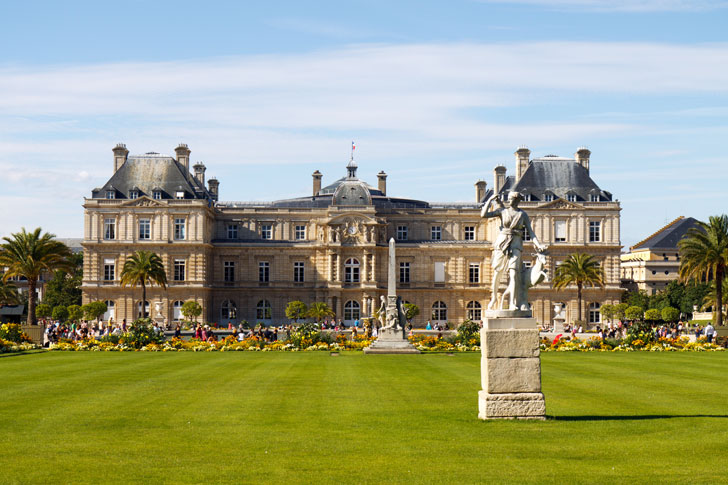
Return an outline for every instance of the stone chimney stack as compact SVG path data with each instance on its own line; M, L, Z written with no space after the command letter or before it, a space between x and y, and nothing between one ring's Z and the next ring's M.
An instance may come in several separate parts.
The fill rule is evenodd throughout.
M313 181L313 196L317 196L321 190L322 178L322 174L320 171L316 170L312 175Z
M214 201L218 201L219 191L218 193L219 187L219 181L214 177L213 177L208 180L208 189Z
M177 161L184 166L185 170L189 172L189 163L191 151L186 144L180 143L175 150L177 157Z
M516 182L520 179L527 169L529 165L530 155L530 150L524 146L522 146L517 149L515 153L516 159Z
M581 147L577 149L575 155L575 159L577 163L586 169L587 173L589 173L590 150L585 147Z
M112 149L114 156L114 173L124 164L127 159L129 152L124 143L118 143L115 148Z
M206 168L204 164L200 162L197 162L193 167L194 171L194 175L200 184L204 187L205 183L205 174Z
M494 190L495 194L499 193L505 184L506 176L506 167L502 165L494 167Z
M378 188L381 193L386 196L386 187L387 175L384 171L380 171L377 175L378 181Z
M485 194L486 188L486 182L482 180L478 180L475 184L476 194L476 203L478 203L482 202Z

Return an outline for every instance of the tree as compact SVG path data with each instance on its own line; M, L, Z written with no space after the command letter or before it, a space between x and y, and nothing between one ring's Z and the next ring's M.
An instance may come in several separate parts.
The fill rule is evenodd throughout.
M122 287L129 286L133 288L140 284L142 291L142 316L145 316L146 310L146 285L155 283L166 289L167 283L167 277L161 257L154 252L143 250L138 250L131 255L126 261L122 270L120 281Z
M644 313L641 307L635 305L628 307L625 311L625 317L629 320L633 321L638 320L642 320Z
M670 322L675 322L679 319L680 315L680 311L676 308L667 306L661 310L661 317L663 321Z
M182 306L180 310L184 317L188 320L196 320L201 315L202 311L202 307L197 301L191 300L187 300Z
M625 319L625 313L626 311L629 306L627 303L620 303L614 306L614 318L616 318L620 320L621 321Z
M68 247L61 242L54 239L54 235L49 233L41 234L41 228L37 228L32 232L26 232L25 227L20 231L2 239L6 242L0 245L0 267L7 267L3 277L4 282L14 276L21 276L26 278L28 283L28 310L27 325L33 325L37 324L35 309L37 296L36 291L38 279L43 272L49 272L59 269L71 269L69 260L71 253Z
M20 301L19 294L16 286L11 282L7 282L0 278L0 306L5 305L17 305Z
M64 323L68 318L68 312L67 307L59 305L53 308L51 316L53 320L57 320Z
M74 305L78 305L82 304L81 286L83 275L83 253L77 253L70 256L69 261L71 268L57 270L53 272L51 278L45 285L44 289L43 302L53 307L60 305L67 306Z
M661 311L657 309L650 309L645 312L644 316L645 320L654 322L661 319Z
M293 320L297 323L299 319L306 317L308 309L305 303L299 300L289 301L285 310L285 314L288 319Z
M649 297L645 291L640 290L635 292L628 291L623 294L622 298L622 302L627 304L627 307L634 306L639 306L644 311L649 308Z
M77 305L71 305L67 307L68 319L74 322L78 322L83 316L83 311L81 306Z
M681 260L679 272L681 281L712 281L715 285L715 298L714 312L717 312L716 321L718 326L723 325L723 314L722 310L723 296L723 281L726 275L726 267L728 263L728 216L724 214L720 216L711 216L708 223L698 222L698 226L691 228L683 238L678 243Z
M600 287L604 287L604 275L599 262L592 256L585 253L572 253L556 270L553 282L554 289L560 290L573 283L577 288L577 297L578 303L577 320L582 322L582 291L584 286Z
M108 309L106 303L102 301L94 301L81 306L86 320L98 320Z
M614 305L608 304L603 304L600 308L600 312L604 318L608 319L608 320L612 321L614 317L615 311Z
M52 308L50 305L46 304L38 304L36 307L36 317L42 319L44 319L50 317L52 313Z
M406 303L404 304L405 316L406 318L408 323L411 323L412 318L413 319L420 314L420 309L417 305L410 303Z
M324 302L314 302L309 306L306 316L313 318L317 322L321 321L327 317L334 317L335 315L334 311Z

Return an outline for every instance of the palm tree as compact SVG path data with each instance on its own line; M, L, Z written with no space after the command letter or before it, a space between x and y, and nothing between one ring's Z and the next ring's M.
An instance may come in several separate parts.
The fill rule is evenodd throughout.
M6 282L0 277L0 306L5 305L15 305L19 303L19 296L17 288L14 284L10 282Z
M726 276L726 267L728 260L728 216L724 214L720 216L711 216L708 223L698 222L698 226L690 229L684 237L678 243L681 260L679 274L682 281L692 280L697 281L712 281L714 285L714 311L717 311L716 322L718 326L723 324L722 306L723 298L723 281Z
M164 267L161 257L152 251L138 250L127 259L122 270L120 277L121 286L130 286L133 288L140 284L142 291L142 317L146 316L146 285L155 283L166 289L167 281L166 273Z
M324 302L313 302L309 307L306 315L312 318L317 322L321 322L320 321L327 317L333 317L335 314L331 308Z
M36 294L37 282L43 272L51 272L58 269L70 271L73 266L70 261L71 252L67 246L61 242L54 239L55 235L49 233L41 234L41 228L37 228L32 232L27 232L23 227L20 232L3 238L5 242L0 247L0 267L7 268L2 278L5 283L10 277L19 276L26 277L28 284L28 308L27 325L33 325L37 323L35 308L37 295Z
M553 281L553 285L554 289L559 290L564 288L573 283L577 288L578 312L578 321L582 321L582 291L584 286L598 287L604 287L604 274L599 261L592 256L585 253L573 253L556 269Z

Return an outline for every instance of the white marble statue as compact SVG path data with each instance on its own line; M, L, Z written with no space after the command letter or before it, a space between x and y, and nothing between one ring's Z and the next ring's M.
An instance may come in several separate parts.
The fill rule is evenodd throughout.
M491 287L491 298L487 308L490 310L498 309L498 291L502 275L507 272L508 283L504 296L508 295L508 303L507 310L521 310L526 311L530 309L527 299L528 288L533 282L524 280L524 269L522 257L524 230L530 235L534 245L542 255L548 248L541 244L533 231L528 215L518 207L521 197L518 192L510 191L506 205L495 194L488 199L481 211L481 217L486 218L499 217L501 221L500 229L493 248L492 259L493 277ZM497 205L495 209L491 210L493 203Z

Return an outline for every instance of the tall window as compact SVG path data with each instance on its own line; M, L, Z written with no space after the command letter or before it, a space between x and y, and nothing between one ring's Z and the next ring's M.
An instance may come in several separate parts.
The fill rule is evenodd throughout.
M547 193L544 195L544 199L546 202L550 202L554 200L554 198L553 194L549 193Z
M259 282L265 283L269 282L270 272L270 266L269 262L265 261L261 261L259 264Z
M600 304L595 302L589 305L588 313L589 315L589 323L601 323Z
M432 226L431 229L431 240L441 240L442 236L442 231L441 226Z
M358 283L360 280L360 264L358 260L354 258L350 258L345 261L344 269L345 267L345 283Z
M107 310L102 317L102 320L107 322L112 319L115 319L115 302L110 300L106 300L105 303L107 307Z
M182 218L174 218L174 239L181 240L185 239L186 219Z
M304 225L296 225L295 228L295 240L305 240L306 238L306 226Z
M115 239L115 232L116 220L112 218L105 218L104 221L104 239L111 240Z
M235 261L223 261L224 279L225 282L235 282Z
M109 191L106 191L105 198L108 199L115 199L115 191L111 190L107 190Z
M104 281L111 281L115 280L115 259L104 259Z
M299 283L304 282L304 262L294 262L294 282L295 282Z
M473 321L477 321L482 319L482 307L480 303L476 301L469 301L466 307L466 315L468 319Z
M227 238L230 239L238 239L238 225L236 224L228 224L227 227Z
M445 282L445 262L434 262L434 283L441 283Z
M131 189L129 198L131 199L135 199L139 197L139 191L135 190L132 190Z
M272 239L272 225L268 224L263 224L265 225L261 225L261 238L269 240Z
M523 228L522 236L522 240L525 241L531 241L531 236L526 227Z
M144 312L142 315L142 303L140 300L137 304L136 309L137 317L140 318L144 318L148 317L150 313L149 314L150 306L149 301L146 301L144 307Z
M601 221L589 221L589 242L601 242Z
M139 239L144 239L146 240L151 239L151 223L150 219L139 219Z
M344 320L348 323L352 322L352 323L360 318L360 305L357 301L351 300L345 303L344 310Z
M237 319L237 308L235 302L230 300L226 300L222 302L221 311L221 318L228 320L233 320Z
M270 302L267 300L262 300L258 302L256 309L256 319L261 320L270 320L272 317L272 308Z
M568 194L567 196L567 200L570 202L576 202L577 198L575 194Z
M432 307L432 319L438 321L447 321L447 307L445 303L441 301L436 301Z
M396 239L402 241L409 239L408 238L408 227L405 225L399 225L397 226Z
M410 262L400 262L399 269L399 283L410 283Z
M597 194L591 194L590 197L590 201L593 202L599 202L600 200L600 196Z
M173 306L173 320L175 321L181 321L183 316L181 310L184 303L183 301L174 301Z
M478 263L470 263L469 266L469 283L479 283L480 281L480 264Z
M174 259L174 264L173 281L185 281L185 259Z
M476 239L475 234L475 226L465 226L464 229L464 239L467 240L474 240Z
M566 242L566 221L562 221L556 220L558 221L554 221L554 238L555 242Z
M157 200L161 200L162 198L162 192L159 190L154 190L153 193L153 199Z

